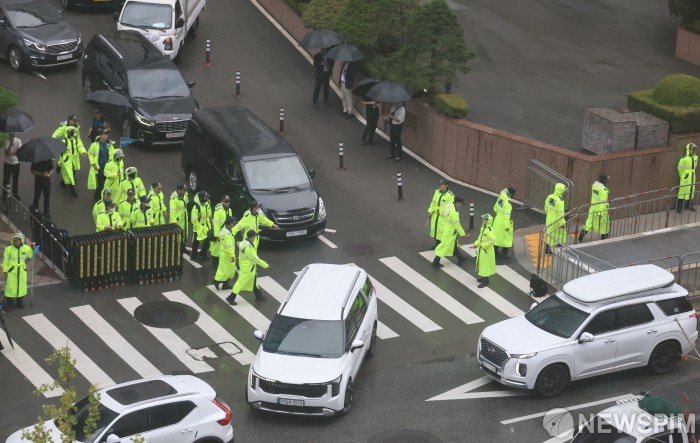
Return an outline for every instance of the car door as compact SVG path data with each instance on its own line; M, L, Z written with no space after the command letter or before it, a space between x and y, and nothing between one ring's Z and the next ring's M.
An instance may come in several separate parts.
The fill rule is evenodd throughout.
M100 440L100 443L105 443L108 437L113 434L120 438L122 441L126 442L130 441L129 437L133 437L140 434L145 439L145 443L150 443L150 440L148 436L149 426L149 415L147 407L139 410L127 413L115 421L106 432L105 432Z
M352 342L356 340L362 340L366 343L365 347L369 345L369 337L372 330L368 331L365 322L368 305L367 300L359 290L354 297L346 321L346 349L350 354L351 373L354 378L361 364L364 353L364 349L357 349L353 351L351 349Z
M578 342L574 344L575 360L575 373L573 378L584 377L607 372L613 371L615 367L615 363L617 343L617 332L615 329L615 309L610 309L596 313L590 321L585 325L580 334L586 333L593 334L593 341L587 342Z
M196 438L198 431L200 419L199 410L194 402L188 400L164 404L156 406L150 408L151 431L148 434L150 443L190 443Z
M248 192L244 176L239 159L234 154L230 153L225 161L226 165L226 191L232 200L231 205L233 214L238 218L249 208L249 201Z
M615 368L619 370L643 364L649 359L647 353L651 350L649 345L654 339L654 335L658 333L657 327L654 327L655 319L653 314L645 302L621 307L616 309L616 324L618 331L618 341Z

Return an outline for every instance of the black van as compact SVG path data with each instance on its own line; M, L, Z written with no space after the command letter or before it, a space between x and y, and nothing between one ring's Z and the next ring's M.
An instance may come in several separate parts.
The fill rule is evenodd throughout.
M257 200L267 216L278 225L280 229L262 228L261 237L273 240L283 240L321 235L326 227L326 212L323 201L317 193L311 180L316 172L312 169L307 171L293 147L246 108L238 106L202 109L193 115L185 133L181 161L188 185L192 191L206 190L211 196L212 203L218 203L221 195L230 195L234 215L239 219L252 200Z

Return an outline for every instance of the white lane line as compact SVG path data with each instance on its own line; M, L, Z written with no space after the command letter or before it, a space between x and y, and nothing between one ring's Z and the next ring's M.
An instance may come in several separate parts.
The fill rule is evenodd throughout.
M31 71L32 73L33 74L40 78L45 79L43 80L47 80L45 76L44 75L40 73L35 71Z
M287 297L288 291L282 286L269 276L264 276L262 277L258 277L257 281L260 287L266 292L278 301L280 304L284 302L285 298Z
M71 356L75 359L76 363L75 367L90 383L102 388L116 384L113 380L95 363L63 333L42 314L33 314L22 318L49 343L56 349L64 347L70 348Z
M198 269L203 267L202 266L202 265L191 259L188 254L183 253L182 257L193 266Z
M322 235L319 235L318 238L328 246L334 249L338 247L332 242Z
M255 355L227 331L217 322L205 312L182 291L177 290L162 293L164 296L170 300L188 305L199 312L199 319L194 323L216 343L236 360L243 365L247 365L253 362Z
M146 325L141 325L147 330L159 341L179 360L190 370L195 373L211 372L215 370L210 365L203 361L194 359L187 351L192 348L170 329L158 328L151 327ZM116 300L133 316L135 311L142 303L137 298L133 297Z
M0 327L0 341L2 341L5 347L0 353L6 357L11 364L15 366L22 376L29 380L37 389L43 384L52 384L54 379L21 348L13 338L14 352L5 333ZM48 391L42 394L47 398L57 397L63 394L63 388L59 388Z
M450 390L444 393L426 400L427 401L463 400L468 399L493 398L498 398L515 396L526 395L527 391L513 389L496 391L480 392L472 392L472 391L492 382L494 381L488 377L482 377Z
M230 305L226 302L226 298L231 294L231 290L218 290L212 285L208 285L207 288L217 295L221 299L231 308L240 315L256 329L263 331L266 331L269 327L271 321L261 313L240 295L236 299L237 305L234 306Z
M388 257L380 259L381 262L406 280L422 292L427 296L450 312L466 324L472 324L485 321L458 301L400 260L396 257Z
M508 266L506 265L496 264L496 270L499 275L510 283L515 286L526 294L530 294L530 281ZM474 258L476 257L476 250L468 247L469 246L462 246L461 249L470 256Z
M335 229L325 228L325 232L334 233L338 232Z
M107 346L136 372L143 378L162 375L162 373L139 352L110 324L102 317L89 305L85 305L71 308L71 311L103 341Z
M378 321L377 329L376 333L378 338L383 339L388 339L398 337L399 335L384 324L382 322Z
M508 316L513 317L525 314L525 313L494 291L488 287L478 288L478 282L467 272L448 260L443 260L441 263L445 266L441 269L465 286L471 291ZM420 253L423 257L432 262L435 256L433 251L425 251Z
M563 408L569 411L586 408L587 407L594 406L602 404L615 402L619 400L625 399L635 396L632 394L625 394L623 395L609 398L597 401L576 405L571 406L567 406ZM550 411L546 411L540 413L532 414L515 418L502 421L501 420L501 424L505 425L527 420L535 418L543 417Z

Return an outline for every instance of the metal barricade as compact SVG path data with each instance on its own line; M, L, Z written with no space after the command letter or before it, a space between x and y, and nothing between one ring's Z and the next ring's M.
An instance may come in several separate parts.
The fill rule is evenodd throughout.
M129 250L128 237L127 233L121 230L108 230L90 234L74 236L71 243L71 263L73 271L71 275L71 282L75 288L86 292L105 289L117 286L124 286L128 281L129 271L127 259Z
M547 255L551 257L551 264L538 272L539 276L556 289L561 290L566 283L574 279L597 272L599 272L616 268L616 266L585 253L567 246L562 246L557 248L553 248L550 254Z
M167 224L154 227L135 228L129 230L129 241L132 246L129 256L129 268L131 272L131 278L133 283L143 284L156 283L176 280L182 273L182 258L183 232L177 224Z
M546 199L554 190L554 186L558 183L563 183L567 187L567 191L564 195L565 208L570 208L573 194L574 184L573 182L553 169L542 163L536 160L531 159L528 166L526 185L526 193L524 203L526 207L544 210L544 203Z

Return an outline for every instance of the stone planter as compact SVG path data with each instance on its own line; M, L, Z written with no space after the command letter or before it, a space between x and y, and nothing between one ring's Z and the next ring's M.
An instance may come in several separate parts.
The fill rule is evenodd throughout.
M677 30L676 53L675 52L676 57L693 64L700 65L700 34L683 27L679 27Z

